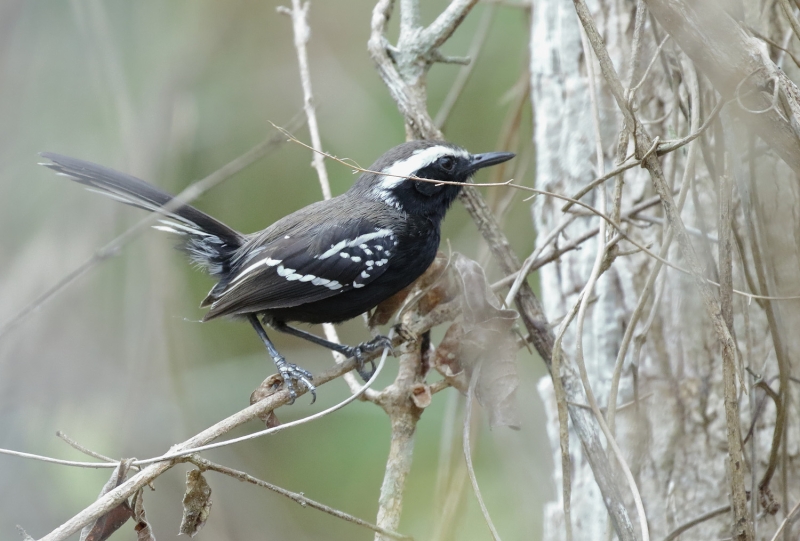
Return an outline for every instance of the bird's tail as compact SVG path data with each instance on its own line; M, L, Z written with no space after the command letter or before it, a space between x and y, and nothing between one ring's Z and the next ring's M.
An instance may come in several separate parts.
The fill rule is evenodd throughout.
M229 263L233 254L245 240L243 235L210 216L187 204L180 203L170 194L135 177L89 162L49 152L45 152L40 155L53 163L41 163L61 175L85 185L89 191L97 192L129 205L160 213L164 216L154 228L184 237L181 247L186 251L193 262L206 269L211 275L222 276L227 272Z

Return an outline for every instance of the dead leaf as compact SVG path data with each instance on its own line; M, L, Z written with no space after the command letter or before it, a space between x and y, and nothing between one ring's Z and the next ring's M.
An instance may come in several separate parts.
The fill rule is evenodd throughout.
M133 517L136 524L134 528L137 533L137 541L156 541L156 539L152 532L151 526L147 521L143 501L143 490L139 489L134 496Z
M211 493L211 489L200 470L195 469L187 472L186 481L186 490L183 500L184 511L179 533L188 535L193 538L203 527L208 519L212 503L210 499Z
M270 396L279 390L283 384L283 380L280 375L274 374L266 378L250 396L250 404L252 405ZM259 414L259 417L265 424L267 428L273 428L281 424L273 410L270 410Z
M127 500L125 500L113 509L82 529L80 536L80 541L105 541L126 522L133 516L133 512ZM133 459L121 461L114 469L109 479L101 490L99 497L104 495L124 482Z
M436 349L432 365L455 387L465 395L467 391L468 381L465 376L464 369L460 361L460 354L461 342L464 336L464 330L461 324L457 322L452 324L447 330L443 338Z
M499 301L491 289L479 264L460 254L455 254L451 263L461 283L463 321L462 325L463 335L460 340L457 357L465 370L467 381L480 362L481 367L476 390L476 398L488 413L491 426L507 426L519 429L519 415L515 395L519 380L516 370L517 341L512 329L518 316L516 310L502 309Z
M417 312L421 315L425 315L438 306L446 303L456 297L459 292L459 284L452 281L452 275L449 271L450 260L451 258L442 252L438 252L434 261L427 271L416 283L418 288L424 292L417 305Z

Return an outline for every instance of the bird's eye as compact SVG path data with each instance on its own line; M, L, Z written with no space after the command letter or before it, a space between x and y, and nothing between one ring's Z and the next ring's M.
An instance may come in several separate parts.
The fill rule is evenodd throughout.
M455 160L451 157L444 157L440 159L439 164L442 169L449 172L453 170L455 166Z

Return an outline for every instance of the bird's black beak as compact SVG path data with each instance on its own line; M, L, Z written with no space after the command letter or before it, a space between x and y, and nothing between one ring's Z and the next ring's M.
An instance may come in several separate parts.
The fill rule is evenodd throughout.
M505 152L491 152L479 154L471 155L468 167L468 173L471 174L480 169L505 162L515 157L515 153Z

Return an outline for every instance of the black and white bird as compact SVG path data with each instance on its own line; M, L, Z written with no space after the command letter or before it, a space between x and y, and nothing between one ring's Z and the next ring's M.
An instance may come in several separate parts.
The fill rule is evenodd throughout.
M478 169L505 162L515 155L507 152L472 154L449 142L420 140L403 143L386 152L342 195L304 207L254 234L242 234L191 206L173 200L173 196L137 178L90 162L51 153L40 154L53 162L42 164L60 174L121 202L164 215L154 228L182 236L182 247L193 261L219 280L200 305L210 308L203 321L223 316L246 317L258 333L294 398L296 384L301 384L314 394L311 373L285 360L270 341L262 323L357 359L360 374L365 377L362 354L388 346L385 336L355 346L339 345L287 324L291 322L311 323L338 323L367 312L417 279L431 265L440 244L440 223L462 187L405 178L414 177L439 181L467 182Z

